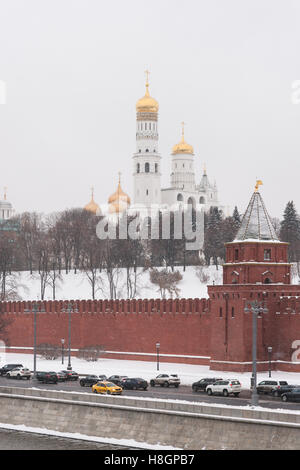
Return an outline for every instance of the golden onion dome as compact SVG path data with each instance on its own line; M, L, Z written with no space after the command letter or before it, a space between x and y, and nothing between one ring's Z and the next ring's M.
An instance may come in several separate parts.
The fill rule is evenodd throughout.
M94 190L92 187L92 191L91 200L84 208L85 210L90 212L96 215L98 215L100 212L100 208L98 204L94 201Z
M146 85L146 92L144 96L136 102L136 111L139 113L157 113L159 109L159 105L157 101L149 95L149 88L148 75L149 73L150 72L146 71L147 76Z
M172 149L172 153L173 155L182 154L189 154L193 155L194 153L194 151L193 146L192 146L185 141L184 136L184 123L182 123L182 136L181 140L178 144L174 145Z
M130 206L131 202L130 197L122 190L120 182L120 176L119 174L119 179L118 186L116 192L111 195L108 200L109 208L109 212L112 213L119 213L123 212Z

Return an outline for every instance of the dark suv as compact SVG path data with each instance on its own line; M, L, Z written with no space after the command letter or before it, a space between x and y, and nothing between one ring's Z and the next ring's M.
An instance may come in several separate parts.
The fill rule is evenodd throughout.
M89 375L85 377L83 377L81 378L79 383L81 384L79 385L83 387L88 386L92 386L98 382L99 381L99 377L98 379L97 375Z
M285 393L293 391L296 388L300 388L300 385L279 385L272 389L272 395L275 397L280 397Z
M79 378L79 374L74 371L70 370L64 370L59 372L64 373L66 378L65 380L70 381L77 381Z
M56 372L52 372L37 372L36 375L36 379L41 382L44 383L53 383L57 384L58 380L58 377Z
M114 376L110 376L107 380L114 383L115 385L120 386L121 386L121 381L126 378L128 378L127 376L113 375Z
M257 388L257 393L271 394L276 387L284 385L288 385L289 384L285 381L267 380L265 380L258 383Z
M16 368L23 367L23 365L21 364L7 364L1 368L0 369L0 375L2 376L6 375L6 373Z
M215 382L219 380L222 380L222 378L202 378L204 379L200 379L199 381L192 384L192 390L195 392L201 391L205 392L206 390L207 385L213 384Z
M120 382L120 386L125 389L128 390L136 390L141 389L146 391L148 387L148 383L146 380L139 378L125 378Z

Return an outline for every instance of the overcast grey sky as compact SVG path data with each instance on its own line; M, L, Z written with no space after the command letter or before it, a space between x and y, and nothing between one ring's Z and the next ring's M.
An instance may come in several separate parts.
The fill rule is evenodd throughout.
M132 197L132 155L135 150L135 103L144 94L145 68L150 70L150 94L160 102L159 127L163 174L162 186L169 186L171 147L180 140L180 122L186 121L186 140L194 146L198 181L205 162L209 177L218 183L220 202L244 210L254 189L256 176L263 180L262 194L271 215L280 217L288 200L294 200L300 213L299 169L300 143L300 105L291 103L292 83L300 78L300 2L288 0L110 0L0 0L0 78L7 84L7 103L0 106L0 153L1 157L0 188L8 186L8 198L19 212L33 210L46 213L84 205L89 202L91 185L95 187L95 200L104 204L117 185L118 171L122 172L122 187Z

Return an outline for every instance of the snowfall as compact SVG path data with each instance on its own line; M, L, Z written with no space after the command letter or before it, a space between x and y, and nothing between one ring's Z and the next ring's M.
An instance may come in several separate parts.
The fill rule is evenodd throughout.
M211 371L208 366L192 365L177 363L172 363L160 362L159 367L159 371L157 371L157 362L135 361L122 360L99 358L97 362L89 362L72 356L72 368L80 375L84 375L88 374L99 375L104 374L108 377L112 375L125 375L129 377L140 377L149 380L154 377L159 373L178 374L182 385L191 386L192 383L204 377L236 378L240 381L243 389L249 389L251 373L237 373L217 371ZM129 439L100 438L95 436L89 436L78 433L64 433L51 430L44 428L34 428L23 425L12 425L0 422L0 429L6 429L18 431L22 431L67 438L97 442L144 449L169 450L174 450L178 448L170 446L164 446L159 443L154 445ZM7 363L15 363L22 364L32 370L33 368L33 354L6 353L4 349L0 350L0 367ZM66 361L63 366L61 359L53 360L46 360L38 356L37 359L37 370L59 371L66 369ZM272 371L272 380L285 380L291 384L300 384L300 373L290 373L286 372ZM199 394L194 402L174 399L167 401L175 403L196 403L202 405L207 405L207 402L201 402L201 395ZM167 400L148 397L141 394L141 397L131 396L125 397L128 399L154 401L163 401ZM239 406L234 404L232 405L226 405L209 403L209 406L223 407L228 408L244 408L248 409L252 405L244 406ZM278 401L277 413L285 413L300 414L300 405L298 410L289 410L280 408L280 401ZM268 372L258 373L258 382L269 378ZM252 408L272 413L276 409L270 410L264 407L257 406ZM77 393L91 393L89 392L82 392L80 388Z
M112 375L125 375L129 377L142 377L148 381L159 373L178 374L182 385L191 386L193 382L205 377L211 377L234 378L240 381L243 389L249 389L251 373L237 373L217 371L212 371L206 366L161 362L157 372L157 363L148 361L134 361L100 358L95 362L89 362L72 356L72 369L81 375L93 374L98 375L104 374L108 377ZM182 267L177 268L184 277L178 286L180 290L179 297L184 298L207 298L207 285L212 284L218 285L222 283L222 267L209 266L201 269L202 273L206 277L205 282L201 282L197 268L188 266L184 272ZM158 443L156 446L125 439L120 440L112 439L106 439L74 433L62 433L42 428L31 428L24 425L11 425L0 422L0 428L31 432L62 437L127 446L139 447L145 449L175 449L175 447L162 446ZM70 272L67 274L63 272L56 288L56 298L61 300L76 299L91 299L91 287L85 274L81 272ZM38 273L23 272L16 275L15 283L18 287L18 295L21 300L33 300L40 299L40 285ZM33 370L33 354L8 353L0 345L0 367L7 363L19 363ZM137 298L158 298L159 294L155 286L150 283L149 272L140 272L138 278L138 287ZM46 360L37 356L37 370L59 371L66 368L67 364L62 365L61 358L52 361ZM300 384L300 373L295 373L272 371L272 380L285 380L291 384ZM126 298L126 277L125 270L120 269L116 276L117 294L118 298ZM108 283L104 273L99 278L96 298L101 299L109 297ZM279 400L276 412L293 413L300 414L300 405L298 410L281 410ZM44 300L52 300L52 292L50 284L46 289ZM257 382L270 378L268 372L258 373ZM210 406L236 407L242 408L236 405L230 405L210 404ZM208 403L201 402L201 395L197 396L195 403L204 405ZM175 399L170 401L179 403L194 403ZM295 274L292 279L294 284L300 281ZM148 397L147 400L162 400ZM255 409L268 410L259 406ZM138 397L125 397L130 400ZM141 400L146 398L141 396Z
M99 375L104 374L108 377L112 375L126 375L130 377L140 377L144 378L148 381L159 373L178 374L182 385L191 386L192 383L204 377L236 378L240 381L244 389L249 389L251 373L237 373L217 371L211 371L208 366L192 365L177 363L172 363L160 362L158 373L157 368L157 362L120 360L100 358L95 362L89 362L72 356L72 369L81 375L90 374ZM175 450L177 448L170 446L164 446L159 444L153 445L146 443L124 438L125 439L102 438L75 433L63 433L43 428L32 428L25 425L12 425L0 422L0 429L7 429L75 439L147 449ZM0 350L0 367L7 363L17 363L22 364L26 367L33 369L33 354L6 353L4 349ZM66 369L66 361L63 366L60 359L50 361L37 356L37 370L59 371ZM277 380L285 380L291 384L300 384L300 373L293 373L272 371L272 379ZM201 395L199 394L194 402L174 399L168 401L175 403L196 403L202 405L207 405L207 402L201 402ZM154 401L165 401L165 399L161 399L146 397L141 393L141 397L131 396L125 397L128 399ZM235 404L233 398L233 405L209 404L211 406L230 408L244 408L248 409L252 405L244 406L239 406ZM300 405L298 410L289 410L280 408L280 401L278 401L277 413L285 413L300 414ZM268 372L263 373L258 373L258 382L268 378ZM276 410L269 410L264 407L258 406L253 408L271 413ZM80 388L77 393L92 393L88 391L82 392ZM185 393L181 391L181 396Z

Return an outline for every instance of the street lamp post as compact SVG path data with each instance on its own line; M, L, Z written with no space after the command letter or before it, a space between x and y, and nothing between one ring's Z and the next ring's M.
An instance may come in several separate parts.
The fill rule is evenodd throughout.
M64 312L68 312L68 363L67 370L72 370L71 361L71 314L72 312L76 312L78 311L76 308L75 310L72 302L69 302L66 309L63 309Z
M38 306L36 302L33 304L34 320L34 355L33 368L33 372L35 378L36 376L36 358L37 334L37 314Z
M157 371L159 371L159 357L160 343L157 342L156 344L157 360Z
M269 377L271 377L271 361L272 347L270 347L272 346L268 347L268 353L269 369Z
M34 352L33 371L33 376L36 377L36 368L37 346L37 311L44 313L44 310L39 309L37 302L34 302L32 308L34 315Z
M264 306L264 302L255 300L256 301L246 301L246 304L244 310L245 313L252 313L252 382L253 380L252 389L251 404L254 406L258 405L257 382L257 319L258 315L264 313L268 313L268 309Z
M64 364L64 346L65 340L63 339L61 339L62 351L62 364Z

